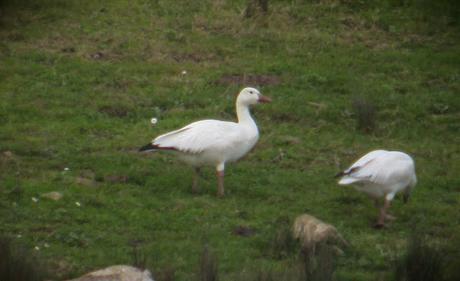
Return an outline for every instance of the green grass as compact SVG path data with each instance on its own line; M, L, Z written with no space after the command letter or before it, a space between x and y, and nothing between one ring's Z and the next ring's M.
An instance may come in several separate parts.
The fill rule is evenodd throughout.
M208 244L218 258L220 280L231 280L246 271L270 270L280 273L295 263L293 257L278 259L269 254L279 217L294 218L305 211L333 225L350 241L351 247L338 261L336 276L337 280L374 280L391 269L391 263L401 252L415 225L435 243L446 247L459 236L460 172L460 44L458 19L449 14L458 11L454 2L440 1L450 6L448 14L442 5L431 8L423 1L408 2L354 1L271 1L268 14L244 19L245 1L77 1L23 1L14 4L7 1L0 8L0 231L32 250L37 245L39 257L56 265L58 278L72 277L103 266L132 262L133 242L138 243L147 260L147 265L154 273L173 269L177 280L190 280L198 276L203 245ZM258 106L252 110L262 135L256 149L237 164L226 166L226 198L216 199L216 182L213 169L205 169L199 196L191 194L192 171L166 154L139 155L136 150L155 136L202 118L234 119L234 98L245 83L227 84L218 83L220 78L229 75L270 75L281 82L254 85L274 100L272 104ZM386 229L378 231L370 227L377 214L370 200L350 188L337 187L333 175L363 154L375 148L402 150L415 157L419 182L408 205L395 200L391 210L399 218ZM375 129L369 133L358 131L353 103L358 97L375 104ZM232 231L240 225L256 230L251 237L235 236ZM65 196L59 201L46 200L39 195L57 190ZM149 123L151 116L160 120L153 129Z

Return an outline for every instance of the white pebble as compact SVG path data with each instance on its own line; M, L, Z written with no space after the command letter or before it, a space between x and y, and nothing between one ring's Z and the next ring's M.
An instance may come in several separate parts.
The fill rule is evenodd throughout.
M186 69L185 71L184 69L181 73L182 75L186 75L187 73Z

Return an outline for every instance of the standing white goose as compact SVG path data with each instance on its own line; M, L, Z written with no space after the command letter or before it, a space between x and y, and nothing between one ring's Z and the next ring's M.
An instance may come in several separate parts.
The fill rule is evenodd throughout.
M385 218L391 218L386 212L395 195L400 191L404 191L404 202L406 203L414 186L415 186L417 181L415 171L415 167L413 159L408 155L402 152L397 151L375 150L365 155L357 161L350 167L336 176L342 177L337 184L344 185L353 184L356 189L365 193L376 201L376 206L379 206L378 198L384 197L384 203L380 210L379 217L375 227L384 227Z
M233 162L241 158L252 149L258 140L259 136L257 125L250 115L249 106L255 104L260 103L271 102L271 99L260 94L258 90L254 88L244 88L239 94L236 100L236 110L238 121L237 123L233 122L214 120L203 120L192 123L182 128L159 136L150 143L140 148L140 151L146 151L167 150L173 152L182 160L195 168L195 175L193 180L192 189L195 193L197 190L197 183L199 175L200 167L207 165L216 166L218 185L218 196L224 196L224 170L226 162Z

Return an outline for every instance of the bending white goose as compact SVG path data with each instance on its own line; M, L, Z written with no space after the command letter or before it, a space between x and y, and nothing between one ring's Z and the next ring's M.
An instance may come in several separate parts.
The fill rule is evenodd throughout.
M254 88L244 88L239 94L236 101L236 108L238 123L215 120L203 120L192 123L182 128L159 136L150 143L140 148L140 151L146 151L167 150L171 151L175 154L182 160L195 168L195 175L193 181L192 188L193 192L197 192L197 183L199 175L200 167L207 165L216 166L218 182L218 196L224 196L224 170L226 162L233 162L241 158L252 149L258 140L259 136L257 125L250 115L249 106L255 104L260 103L271 102L271 99L260 94L258 90Z
M375 150L365 155L357 161L350 167L336 176L338 177L342 176L338 183L340 185L348 185L353 184L356 189L365 193L369 196L374 199L377 207L379 206L378 198L384 197L384 203L380 210L379 217L375 227L383 227L385 218L389 219L392 217L386 214L392 200L399 191L404 191L404 204L408 200L411 191L416 184L417 180L416 178L414 161L410 156L402 152L397 151Z

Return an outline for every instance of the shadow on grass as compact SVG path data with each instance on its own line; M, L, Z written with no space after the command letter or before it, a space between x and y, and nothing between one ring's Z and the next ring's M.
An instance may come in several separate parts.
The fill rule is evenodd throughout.
M5 281L40 281L45 280L50 277L49 272L44 264L40 263L32 253L24 248L17 245L9 238L4 236L0 236L0 280Z
M207 244L203 247L203 251L200 260L200 268L199 281L217 281L219 280L218 275L218 260L217 258Z

